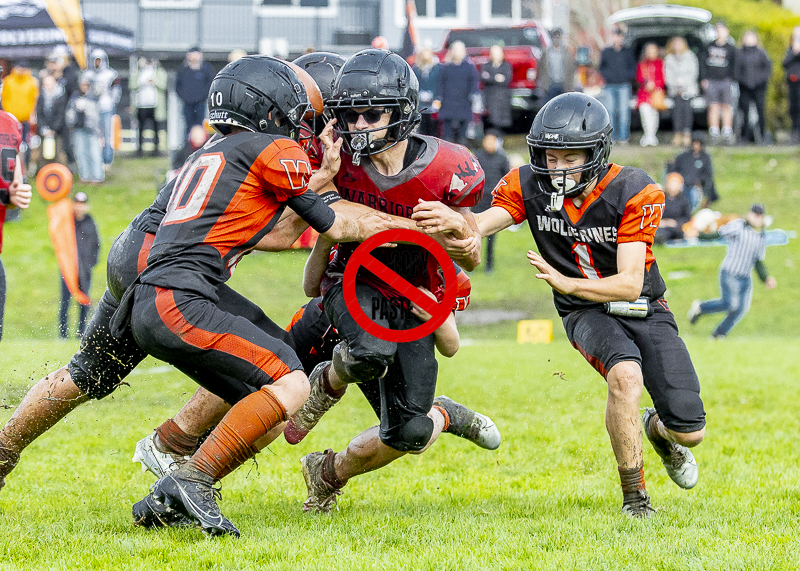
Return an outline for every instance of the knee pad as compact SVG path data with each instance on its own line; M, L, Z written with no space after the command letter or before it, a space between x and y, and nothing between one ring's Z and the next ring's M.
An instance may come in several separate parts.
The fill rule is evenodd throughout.
M337 376L345 383L357 383L366 382L383 377L387 371L387 365L383 363L376 361L364 359L355 359L350 355L349 348L346 341L342 341L334 347L332 360L333 368Z
M392 430L390 434L384 434L382 430L380 436L382 443L392 448L401 452L417 452L425 448L429 441L432 435L434 427L433 420L426 415L422 415L411 418L404 424L396 429Z

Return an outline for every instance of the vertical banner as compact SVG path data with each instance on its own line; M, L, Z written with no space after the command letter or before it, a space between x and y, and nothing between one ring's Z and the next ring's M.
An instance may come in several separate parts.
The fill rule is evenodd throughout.
M60 271L69 290L75 299L83 305L89 305L91 301L87 295L79 289L78 259L77 244L71 199L63 199L48 206L47 211L49 223L48 228L51 241L53 246Z
M64 31L68 43L72 50L75 60L82 69L86 69L85 36L84 24L81 11L80 0L45 0L48 13L57 27Z

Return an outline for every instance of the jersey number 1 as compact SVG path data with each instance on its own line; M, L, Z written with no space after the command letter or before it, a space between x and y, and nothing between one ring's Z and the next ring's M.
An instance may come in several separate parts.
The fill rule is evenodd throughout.
M589 279L601 279L602 277L598 269L593 264L593 259L591 251L588 245L584 243L576 243L572 246L572 250L575 257L576 261L582 274Z
M221 153L211 153L202 155L182 171L172 193L162 224L166 225L183 222L199 217L205 207L222 170L225 164L225 160Z

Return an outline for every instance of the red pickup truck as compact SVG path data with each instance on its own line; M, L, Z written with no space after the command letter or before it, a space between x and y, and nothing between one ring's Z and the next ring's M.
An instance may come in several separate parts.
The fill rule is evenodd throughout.
M452 29L447 34L443 47L437 54L443 62L451 44L456 41L461 41L465 44L468 56L479 69L485 63L489 61L490 46L497 44L504 48L505 58L512 66L512 79L510 83L512 94L512 110L515 124L520 124L519 120L524 119L521 124L529 125L534 115L541 106L541 90L537 90L538 64L544 49L549 46L551 41L548 32L539 22L531 21L524 24L507 27L484 27Z

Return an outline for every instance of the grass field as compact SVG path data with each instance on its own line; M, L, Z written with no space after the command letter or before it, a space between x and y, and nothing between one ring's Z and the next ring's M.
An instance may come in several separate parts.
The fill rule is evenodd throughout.
M569 569L748 570L800 568L800 456L796 443L800 422L795 403L800 402L800 317L798 311L800 242L768 249L767 264L780 285L771 293L756 284L752 311L723 343L707 340L716 320L711 316L690 329L684 315L692 299L717 295L717 268L725 249L655 250L670 289L668 296L700 376L709 425L707 439L695 452L702 472L699 485L688 493L672 485L649 446L645 453L647 488L660 512L648 522L633 522L619 514L621 499L613 456L603 424L605 384L568 344L558 322L552 345L517 345L515 321L461 327L463 345L456 358L440 360L440 391L489 413L503 432L505 442L497 452L485 452L446 434L428 454L402 459L386 469L352 480L340 501L340 512L313 518L300 511L305 492L298 461L303 454L328 447L340 450L354 434L374 423L373 415L355 389L298 448L279 441L224 482L222 509L243 531L242 539L207 540L195 530L148 532L131 526L130 505L144 495L153 478L130 463L134 443L175 412L195 388L190 380L149 358L112 397L83 407L30 447L0 495L0 569ZM0 349L0 404L14 408L31 383L68 360L78 342L57 340L58 273L47 236L43 202L37 198L23 221L7 226L3 254L9 285L5 333ZM794 149L718 149L714 155L723 212L744 212L751 201L764 201L779 228L799 231L800 169ZM532 240L526 228L499 236L498 269L490 277L474 271L472 311L512 309L532 318L555 318L549 290L535 280L523 257ZM299 286L303 253L255 254L242 262L230 284L256 301L279 322L285 322L304 300ZM154 197L154 171L164 166L156 160L122 161L105 187L87 188L106 252L114 236ZM614 153L613 160L640 166L658 178L669 151L629 149ZM93 295L97 299L104 288L104 267L96 268ZM521 153L518 140L507 145ZM688 277L668 279L676 271Z

